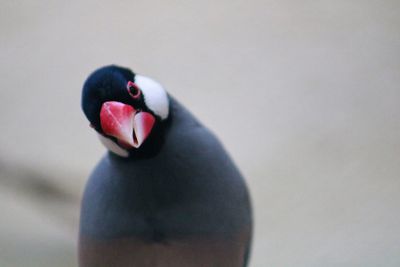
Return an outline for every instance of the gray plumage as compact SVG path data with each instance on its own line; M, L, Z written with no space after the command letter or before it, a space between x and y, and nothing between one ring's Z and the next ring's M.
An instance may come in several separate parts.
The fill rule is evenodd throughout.
M174 99L170 99L170 124L165 132L165 140L159 152L151 158L123 158L107 153L98 164L91 176L86 187L82 203L79 246L79 262L81 267L115 266L168 267L239 267L246 266L251 241L252 223L249 195L244 181L240 173L220 143L212 133L198 122L193 116Z

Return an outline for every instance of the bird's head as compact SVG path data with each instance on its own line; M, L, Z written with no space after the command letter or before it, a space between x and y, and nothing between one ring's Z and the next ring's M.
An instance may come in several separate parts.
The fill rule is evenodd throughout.
M164 125L168 118L169 114L169 99L167 94L163 87L155 81L147 77L136 74L129 69L111 65L100 68L91 74L84 84L82 94L82 108L86 116L90 122L90 126L98 132L101 142L112 152L123 157L127 157L130 155L145 155L151 153L161 146Z

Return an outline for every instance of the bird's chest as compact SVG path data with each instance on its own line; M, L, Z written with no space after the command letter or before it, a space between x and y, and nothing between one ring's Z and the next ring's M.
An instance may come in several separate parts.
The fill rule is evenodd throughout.
M236 201L231 197L230 201L225 197L230 195L225 193L223 189L219 192L203 188L181 190L163 185L161 188L156 186L151 188L139 187L135 189L131 188L128 194L121 192L120 196L123 201L115 203L111 202L101 204L107 206L108 213L101 216L106 227L108 235L115 236L121 235L126 236L132 236L147 241L158 242L162 243L172 239L181 238L190 238L200 236L213 236L213 237L234 235L237 231L236 227L238 215L234 205Z
M100 211L109 211L102 214L92 216L101 220L88 224L97 229L93 236L81 235L80 246L80 260L82 266L129 266L198 267L202 266L213 267L243 267L243 255L244 255L249 234L248 229L234 227L236 219L231 210L232 206L225 204L229 202L218 196L221 192L210 191L206 188L198 188L193 191L186 184L186 191L162 185L153 187L141 184L137 184L118 192L118 196L114 195L113 202L109 199L100 199L94 206Z

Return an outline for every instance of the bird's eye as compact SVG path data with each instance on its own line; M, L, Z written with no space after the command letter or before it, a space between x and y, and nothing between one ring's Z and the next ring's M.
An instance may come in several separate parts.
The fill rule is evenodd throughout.
M127 88L128 92L134 99L138 99L140 96L141 92L140 88L134 83L135 82L129 81L127 85Z

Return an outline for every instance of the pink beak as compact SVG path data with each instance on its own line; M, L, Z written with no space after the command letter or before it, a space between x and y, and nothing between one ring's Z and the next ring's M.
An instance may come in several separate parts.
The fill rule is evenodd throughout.
M155 123L155 119L153 115L147 112L139 112L132 106L119 102L114 101L104 102L101 108L100 115L100 119L102 130L107 135L115 137L118 139L119 144L127 148L139 148L149 135Z

